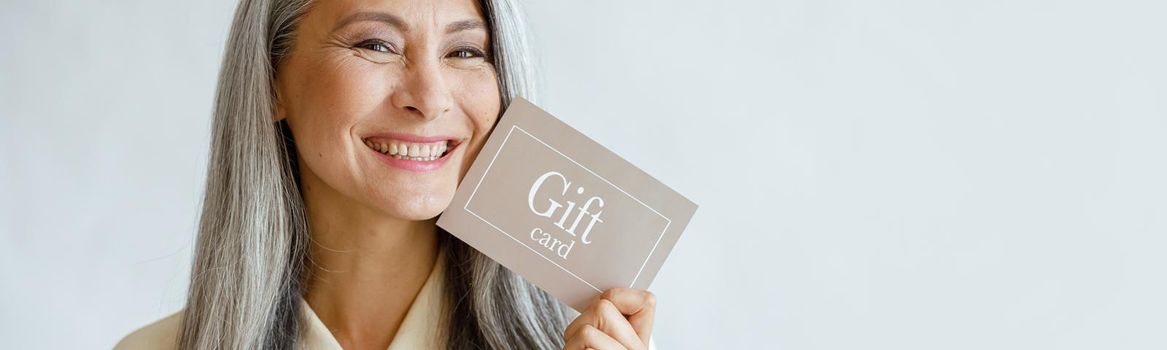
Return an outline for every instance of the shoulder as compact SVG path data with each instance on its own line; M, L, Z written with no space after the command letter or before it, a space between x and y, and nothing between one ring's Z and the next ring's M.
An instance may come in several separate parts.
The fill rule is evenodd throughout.
M182 320L183 311L179 311L164 318L139 328L123 338L113 349L118 350L157 349L173 349L177 348L177 340Z

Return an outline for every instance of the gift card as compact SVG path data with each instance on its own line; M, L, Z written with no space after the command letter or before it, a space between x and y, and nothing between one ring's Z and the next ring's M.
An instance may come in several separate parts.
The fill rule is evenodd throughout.
M604 290L616 287L647 289L653 280L697 208L695 204L606 148L526 100L516 98L506 110L458 188L452 203L436 223L455 236L578 310L583 310L589 301Z

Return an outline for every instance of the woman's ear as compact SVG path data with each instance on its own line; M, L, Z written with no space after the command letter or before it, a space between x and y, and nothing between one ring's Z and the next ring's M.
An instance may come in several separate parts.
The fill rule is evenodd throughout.
M274 101L273 105L274 105L272 117L273 122L278 122L286 119L286 110L283 101L283 94L280 87L279 82L273 79L273 85L274 95L273 97Z

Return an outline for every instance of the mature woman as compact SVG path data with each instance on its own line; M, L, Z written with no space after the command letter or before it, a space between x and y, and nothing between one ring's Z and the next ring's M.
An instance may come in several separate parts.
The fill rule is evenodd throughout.
M236 11L221 71L215 108L209 170L186 309L126 336L118 348L241 349L269 348L356 349L553 349L645 349L649 343L654 311L654 295L642 290L612 289L597 297L589 309L578 315L555 299L435 226L436 218L449 204L457 186L508 102L515 96L535 97L521 16L511 0L243 0Z

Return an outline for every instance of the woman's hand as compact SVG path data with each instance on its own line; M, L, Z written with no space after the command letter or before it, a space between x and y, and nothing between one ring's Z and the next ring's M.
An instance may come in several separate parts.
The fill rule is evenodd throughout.
M650 292L645 290L621 288L613 288L604 292L593 301L586 310L569 325L565 328L565 350L582 350L586 349L607 350L648 350L652 330L655 308L655 296Z

